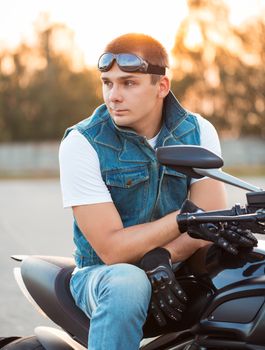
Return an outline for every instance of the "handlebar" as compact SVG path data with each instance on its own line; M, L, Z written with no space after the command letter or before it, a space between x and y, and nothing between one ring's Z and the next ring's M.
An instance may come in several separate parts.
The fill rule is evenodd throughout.
M246 208L240 208L237 205L230 210L224 210L205 212L188 213L183 213L178 216L177 220L180 227L184 227L191 226L195 227L204 224L213 224L216 226L224 225L237 228L237 230L245 230L249 231L253 233L265 234L265 208L259 209L253 213L248 213Z
M201 224L202 223L207 223L211 222L211 223L232 222L240 222L261 223L265 223L265 212L263 211L259 212L258 210L258 212L250 214L235 215L231 216L221 215L209 215L206 211L205 216L203 212L198 214L189 213L185 214L188 216L186 218L189 222Z

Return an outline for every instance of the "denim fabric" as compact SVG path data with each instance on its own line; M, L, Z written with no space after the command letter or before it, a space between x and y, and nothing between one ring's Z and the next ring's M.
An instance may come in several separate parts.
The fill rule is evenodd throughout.
M155 151L148 143L146 139L129 129L117 127L110 116L105 105L102 105L95 110L94 114L66 131L65 136L74 128L84 135L94 148L99 156L101 174L111 194L114 203L121 217L124 227L152 221L180 208L189 191L190 179L186 176L173 169L161 165L157 162ZM158 137L156 147L183 144L200 145L200 132L196 116L184 109L170 91L164 102L162 128ZM76 247L75 258L77 266L81 267L99 264L103 264L74 221L74 240Z
M89 350L137 350L143 335L142 327L145 322L151 295L151 286L147 277L143 270L129 264L116 264L111 266L103 265L97 265L85 267L78 270L71 278L70 287L71 291L76 303L86 314L91 319L90 324L88 347Z

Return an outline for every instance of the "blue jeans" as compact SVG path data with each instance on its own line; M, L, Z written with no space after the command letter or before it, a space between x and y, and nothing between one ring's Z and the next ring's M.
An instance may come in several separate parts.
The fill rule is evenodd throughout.
M127 264L115 264L113 265L94 265L78 269L72 277L70 284L71 292L76 303L90 319L90 324L88 344L89 350L135 350L139 349L140 342L143 336L142 328L146 320L148 308L151 296L151 285L144 271L133 265Z

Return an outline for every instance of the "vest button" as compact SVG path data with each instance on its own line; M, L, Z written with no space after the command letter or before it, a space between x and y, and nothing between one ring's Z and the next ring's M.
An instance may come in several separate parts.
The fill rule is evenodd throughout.
M133 180L129 179L126 184L128 186L130 186L132 183L132 181Z

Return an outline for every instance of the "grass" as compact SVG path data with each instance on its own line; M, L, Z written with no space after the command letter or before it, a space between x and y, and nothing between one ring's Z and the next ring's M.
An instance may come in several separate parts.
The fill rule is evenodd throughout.
M22 172L23 171L19 172L18 171L14 172L8 171L10 172L0 172L0 180L21 180L26 179L24 180L37 179L59 179L59 173L57 172L52 172L48 171L44 172L26 172L28 171Z
M234 176L241 177L265 177L265 165L244 165L246 166L228 167L223 167L223 171L224 171Z

